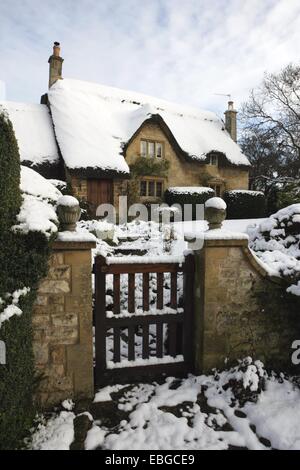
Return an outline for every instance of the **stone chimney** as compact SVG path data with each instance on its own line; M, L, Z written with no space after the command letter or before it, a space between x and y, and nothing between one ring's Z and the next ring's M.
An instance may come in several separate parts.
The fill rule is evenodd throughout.
M234 109L234 105L233 101L229 101L228 104L228 108L225 112L225 125L226 129L229 133L234 141L237 142L237 111Z
M49 65L49 89L58 79L62 79L62 65L64 60L60 55L60 43L58 42L54 42L53 50L53 54L50 56L48 61Z

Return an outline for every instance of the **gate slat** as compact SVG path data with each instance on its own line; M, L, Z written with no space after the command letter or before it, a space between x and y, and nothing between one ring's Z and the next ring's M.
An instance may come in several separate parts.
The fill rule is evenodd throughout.
M168 339L169 353L172 357L176 357L176 340L177 330L177 326L175 322L170 322L168 325Z
M164 284L164 273L157 273L157 308L160 310L164 309L163 308L163 298L164 288L163 290Z
M171 308L176 309L177 307L177 273L171 273L171 293L170 304Z
M114 348L113 355L113 361L116 362L120 362L121 358L120 351L120 346L121 340L120 333L120 329L119 327L115 327L114 329L113 348Z
M131 325L131 326L128 327L128 360L130 361L134 361L135 359L135 327Z
M143 359L148 359L149 357L149 324L143 326L143 346L142 355Z
M194 283L195 263L195 259L193 254L189 254L186 258L184 266L183 295L184 293L184 319L182 327L183 327L183 352L185 360L191 367L192 364L193 347L193 343L190 339L193 337L194 311Z
M145 311L149 311L149 273L143 273L143 310Z
M107 332L106 323L106 306L104 301L106 294L106 277L105 273L100 272L98 264L96 262L95 283L95 297L96 301L95 314L95 339L96 361L96 382L100 383L103 372L106 368L106 330Z
M113 303L114 301L113 308L114 314L117 315L120 313L120 274L114 274L113 277Z
M128 276L128 312L130 313L134 313L135 311L135 274L133 273L129 273Z
M163 356L163 324L162 322L158 322L156 325L156 355L158 358L162 358Z

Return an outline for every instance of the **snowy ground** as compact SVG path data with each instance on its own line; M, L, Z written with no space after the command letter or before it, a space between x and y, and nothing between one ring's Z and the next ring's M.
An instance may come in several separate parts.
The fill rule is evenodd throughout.
M275 449L290 450L300 449L300 387L293 379L267 372L259 361L253 362L248 358L236 366L222 372L199 376L190 375L187 379L176 379L169 377L156 383L106 387L97 393L93 402L83 409L69 401L63 402L64 410L55 414L47 421L39 417L39 423L28 446L35 450L67 449L71 448L127 450L168 450L172 449L189 450L214 449L221 450L236 448L255 450ZM82 418L88 423L86 436L78 443L78 424Z
M39 423L28 446L33 449L66 449L79 447L87 449L179 449L183 450L244 448L251 449L300 449L300 389L295 380L265 372L260 362L253 364L249 360L234 368L207 376L191 377L181 380L168 377L156 383L120 386L102 389L96 395L94 403L82 405L65 401L63 408L39 419ZM173 233L169 225L160 230L159 224L140 222L117 227L98 221L78 222L76 236L83 239L92 233L98 243L93 255L102 254L111 262L116 257L129 257L133 261L136 256L149 261L167 256L172 261L181 256L187 245L183 237L203 233L207 228L206 221L188 222L175 224ZM223 227L226 233L235 232L249 233L251 246L263 260L282 275L287 271L296 277L299 271L299 229L300 205L295 205L267 219L226 220ZM41 230L48 236L57 231L57 221L54 209L57 200L61 193L52 186L46 187L40 176L33 178L30 170L24 169L22 173L21 187L24 199L16 230ZM121 283L121 311L126 314L128 290L126 278ZM88 432L83 441L78 442L77 423L84 420L88 423ZM141 309L142 301L141 283L137 276L136 297L136 307ZM170 290L169 281L166 275L164 308L168 308L168 301ZM108 311L113 298L111 294L111 279L108 279L107 300ZM153 278L149 305L155 305L155 278ZM126 360L127 345L125 332L122 345L122 359ZM137 358L141 347L141 337L136 335ZM107 338L108 361L112 350L111 338ZM178 284L178 297L182 296L182 280ZM292 287L299 296L300 282ZM296 233L291 233L291 227L296 227ZM103 240L105 233L109 235L109 239ZM155 345L155 334L150 332ZM32 212L33 202L36 210Z

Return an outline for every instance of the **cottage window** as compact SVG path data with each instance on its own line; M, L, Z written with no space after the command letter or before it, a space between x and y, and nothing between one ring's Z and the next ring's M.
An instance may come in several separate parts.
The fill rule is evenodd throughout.
M140 195L143 196L147 196L147 181L141 181L140 184Z
M217 166L218 164L218 156L215 154L211 154L208 157L208 161L206 162L210 165L212 165Z
M153 142L148 142L148 155L151 159L152 158L155 156L155 143Z
M222 196L221 195L221 186L216 184L217 185L210 185L211 188L215 191L215 195L218 197Z
M157 142L156 143L156 157L161 158L162 156L162 144Z
M161 197L162 195L162 182L156 182L156 195L157 197Z
M155 196L155 182L153 181L149 181L148 184L148 195L151 196Z
M140 142L140 153L142 157L146 157L155 158L153 157L162 158L163 156L163 143L154 141L142 140Z
M140 145L141 151L141 155L142 157L146 157L147 155L147 142L143 140L141 140L141 147Z
M161 197L163 192L163 185L162 181L146 180L142 180L140 183L140 196L144 197L148 196L149 197Z

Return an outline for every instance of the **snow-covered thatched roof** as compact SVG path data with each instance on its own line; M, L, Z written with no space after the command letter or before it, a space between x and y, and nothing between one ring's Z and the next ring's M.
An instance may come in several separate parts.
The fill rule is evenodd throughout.
M4 109L12 122L19 148L21 162L27 162L35 166L57 163L59 159L58 151L53 129L51 118L47 105L22 103L6 101L0 103L0 110Z
M50 89L48 94L56 137L66 165L69 169L98 169L126 174L130 171L123 155L123 149L133 135L146 120L152 117L158 117L170 132L176 144L183 154L202 163L206 158L207 154L213 151L220 152L224 154L229 163L236 165L249 165L249 161L224 128L224 122L213 113L179 105L148 96L136 93L77 80L63 79L56 82Z

